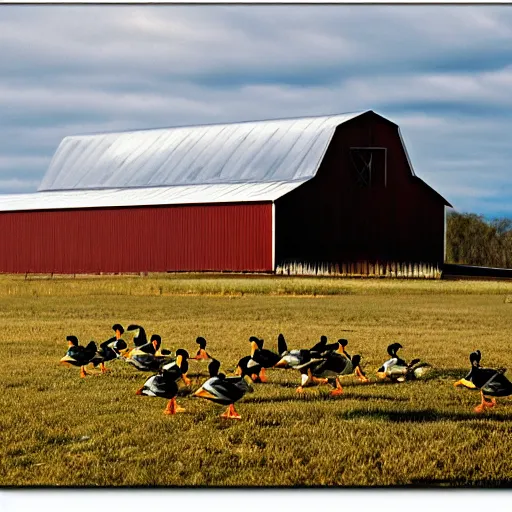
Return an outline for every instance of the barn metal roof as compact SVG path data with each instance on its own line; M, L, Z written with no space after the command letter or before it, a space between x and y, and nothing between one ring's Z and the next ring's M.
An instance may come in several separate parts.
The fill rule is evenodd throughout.
M336 115L250 122L181 127L91 135L68 136L62 140L39 187L38 191L61 190L108 189L116 188L247 183L292 182L311 179L316 174L336 127L364 113L357 112Z
M49 191L21 194L0 195L0 211L46 210L54 209L91 208L135 206L169 205L176 204L199 204L245 202L274 201L299 186L307 180L298 180L293 182L274 182L226 184L139 188L126 188L83 190Z

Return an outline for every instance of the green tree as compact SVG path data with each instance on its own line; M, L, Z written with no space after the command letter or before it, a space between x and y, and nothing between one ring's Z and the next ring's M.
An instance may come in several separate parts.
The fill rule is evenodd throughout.
M482 266L506 268L512 267L512 219L506 218L497 218L487 222L483 216L471 213L450 212L447 216L447 250L446 259L448 263L453 263Z

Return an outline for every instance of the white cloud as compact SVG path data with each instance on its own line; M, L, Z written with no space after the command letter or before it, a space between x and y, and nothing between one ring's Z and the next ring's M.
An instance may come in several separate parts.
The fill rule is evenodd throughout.
M224 6L51 6L37 7L3 6L0 22L0 67L4 73L0 82L0 192L35 190L60 140L68 134L344 112L371 108L400 124L416 172L457 206L491 209L488 198L495 196L497 202L509 191L508 161L512 155L509 138L512 115L512 11L500 6Z

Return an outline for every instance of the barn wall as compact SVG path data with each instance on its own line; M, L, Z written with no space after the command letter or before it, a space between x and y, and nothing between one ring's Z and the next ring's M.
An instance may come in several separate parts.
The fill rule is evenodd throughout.
M444 221L444 201L434 192L413 176L400 140L397 126L375 114L369 113L346 123L338 128L322 163L317 176L277 201L276 206L276 263L292 260L318 262L336 262L366 260L375 261L404 261L443 263ZM349 148L359 146L379 146L388 148L387 163L387 183L379 182L373 187L359 187L350 157Z
M0 251L0 273L59 273L201 271L267 271L272 269L272 204L246 204L68 210L0 213L0 232L3 236Z

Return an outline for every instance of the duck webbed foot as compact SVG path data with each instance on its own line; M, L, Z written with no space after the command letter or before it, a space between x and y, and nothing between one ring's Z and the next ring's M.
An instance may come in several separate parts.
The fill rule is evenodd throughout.
M330 396L338 396L344 393L340 382L338 378L336 378L335 381L335 389L330 392Z
M80 376L81 378L85 378L88 374L85 370L85 368L86 367L82 366L80 372Z
M365 383L369 382L369 378L364 375L362 371L359 367L356 367L355 373L358 380L364 383Z
M482 400L480 405L473 410L477 413L483 413L486 409L495 407L496 405L496 401L494 398L488 399L486 398L482 392L481 391L481 396Z
M168 415L172 415L176 414L177 410L176 411L177 407L176 400L177 399L173 398L171 399L170 399L165 410L164 409L164 414Z
M234 407L234 404L230 404L227 409L224 413L220 415L220 417L228 419L241 419L241 417L236 411Z
M101 363L100 365L100 369L102 374L110 372L111 370L106 368L104 363Z

